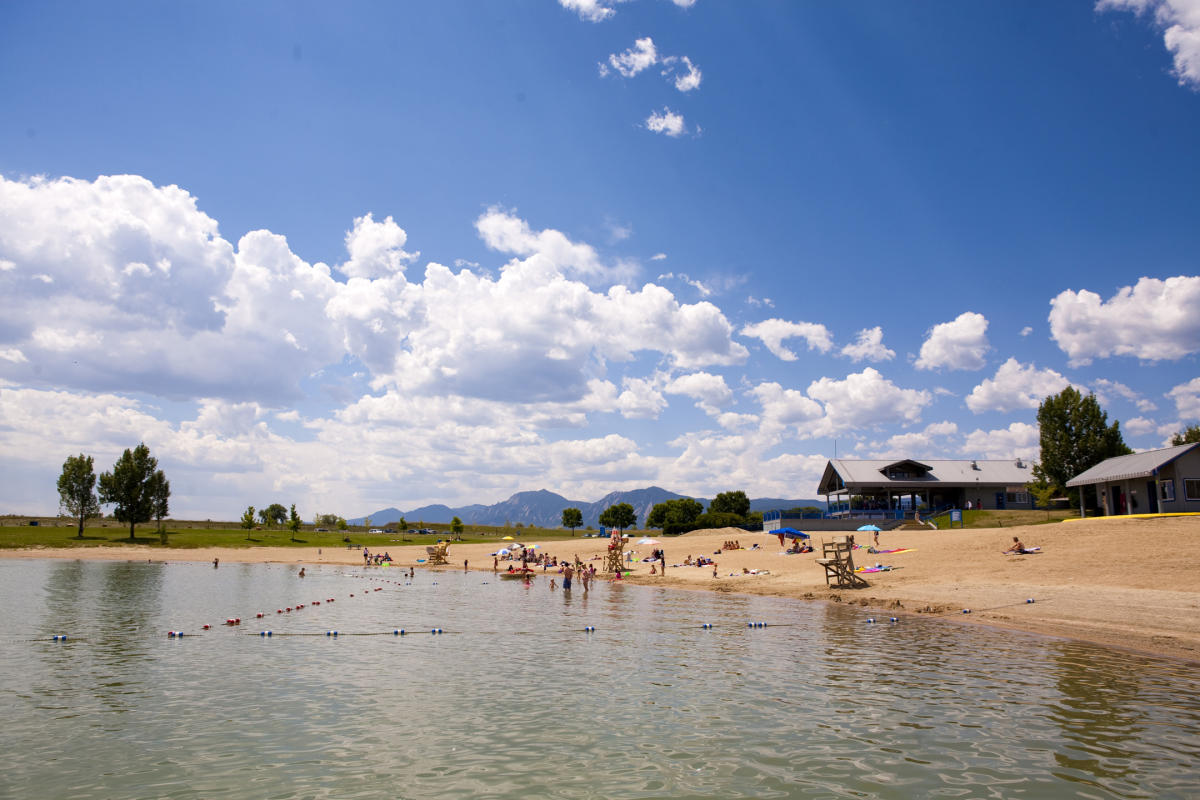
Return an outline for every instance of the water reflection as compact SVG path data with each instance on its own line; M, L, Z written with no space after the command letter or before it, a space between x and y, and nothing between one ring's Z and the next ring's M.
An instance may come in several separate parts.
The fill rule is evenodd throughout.
M11 746L0 757L4 794L74 797L455 797L989 797L1186 797L1200 794L1193 768L1200 756L1200 682L1195 673L1165 662L1064 642L916 619L867 625L863 609L763 598L598 583L590 593L551 591L541 575L533 589L476 573L420 573L413 581L382 581L390 572L315 567L301 583L290 566L32 563L30 575L0 584L7 607L31 620L66 620L87 634L65 647L0 648L0 682L17 704L6 721ZM168 642L165 631L331 596L338 602L271 617L274 639L224 627ZM336 639L319 634L330 627L348 634Z

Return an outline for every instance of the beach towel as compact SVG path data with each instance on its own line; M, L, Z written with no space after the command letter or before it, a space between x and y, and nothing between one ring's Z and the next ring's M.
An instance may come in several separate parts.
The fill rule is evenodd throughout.
M1039 546L1025 548L1024 552L1015 552L1011 550L1001 552L1007 555L1020 555L1040 553L1042 548Z
M899 568L889 565L875 565L877 566L863 567L859 567L854 571L857 573L877 573L881 572L892 571Z
M915 551L917 548L895 548L893 549L873 549L868 552L876 554L891 554Z

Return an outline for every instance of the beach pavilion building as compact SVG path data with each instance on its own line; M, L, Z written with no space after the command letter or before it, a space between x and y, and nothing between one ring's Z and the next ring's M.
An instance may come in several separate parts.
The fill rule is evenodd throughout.
M1021 459L1003 460L863 460L833 459L828 462L817 490L825 496L829 516L902 518L923 506L930 514L951 508L1016 509L1030 509L1034 506L1026 485L1033 480L1031 463Z
M1067 481L1067 488L1080 488L1081 516L1084 515L1084 494L1089 486L1095 491L1098 507L1103 515L1119 515L1153 513L1200 512L1200 442L1110 458Z

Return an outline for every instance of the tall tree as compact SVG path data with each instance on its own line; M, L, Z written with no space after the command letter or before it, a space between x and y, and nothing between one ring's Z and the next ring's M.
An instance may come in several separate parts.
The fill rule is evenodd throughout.
M622 502L609 507L599 517L600 524L610 528L615 528L619 531L635 526L637 519L636 512L630 504Z
M1171 445L1176 446L1187 444L1200 442L1200 425L1193 425L1186 428L1185 431L1176 433L1172 438Z
M578 508L573 507L562 510L562 527L570 528L573 536L575 529L582 526L582 511Z
M152 475L148 488L151 498L152 510L151 515L157 522L157 527L163 544L167 544L167 534L161 522L169 513L170 484L162 471L158 470Z
M99 477L99 498L102 503L115 505L114 514L116 520L130 524L130 540L134 539L136 524L149 521L155 512L154 482L156 481L157 461L143 442L133 450L126 449L114 465L112 471L103 473Z
M1040 431L1040 461L1034 468L1034 477L1062 490L1066 485L1067 481L1108 458L1132 453L1124 442L1119 429L1119 422L1108 423L1107 416L1092 393L1084 396L1075 388L1068 386L1058 394L1046 397L1039 407L1037 415Z
M451 532L456 536L460 536L464 529L463 522L458 516L454 516L450 523L451 527Z
M86 519L100 516L101 511L98 498L94 490L96 480L92 456L79 455L67 457L57 484L60 500L60 509L66 511L78 520L77 538L82 538Z
M250 540L250 532L253 528L255 523L255 509L251 504L241 517L241 526L247 530L247 540Z
M719 493L709 505L708 512L713 513L724 513L733 514L743 518L747 517L750 513L750 501L745 492L741 490Z
M258 516L260 520L262 525L266 526L269 525L270 519L271 519L269 510L265 507L258 509Z
M301 523L301 519L297 512L295 504L291 504L290 511L288 517L288 526L291 534L290 538L294 543L296 534L300 527Z
M691 498L678 498L655 504L652 508L646 520L646 527L661 528L665 534L681 533L691 529L692 525L704 510L701 503Z

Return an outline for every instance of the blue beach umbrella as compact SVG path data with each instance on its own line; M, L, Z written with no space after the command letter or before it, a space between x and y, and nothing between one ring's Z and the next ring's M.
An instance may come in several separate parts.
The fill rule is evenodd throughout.
M856 531L867 531L880 532L882 529L872 524L869 524L858 527Z
M789 527L785 527L766 532L772 535L782 535L788 538L795 538L810 539L809 535L796 529Z

